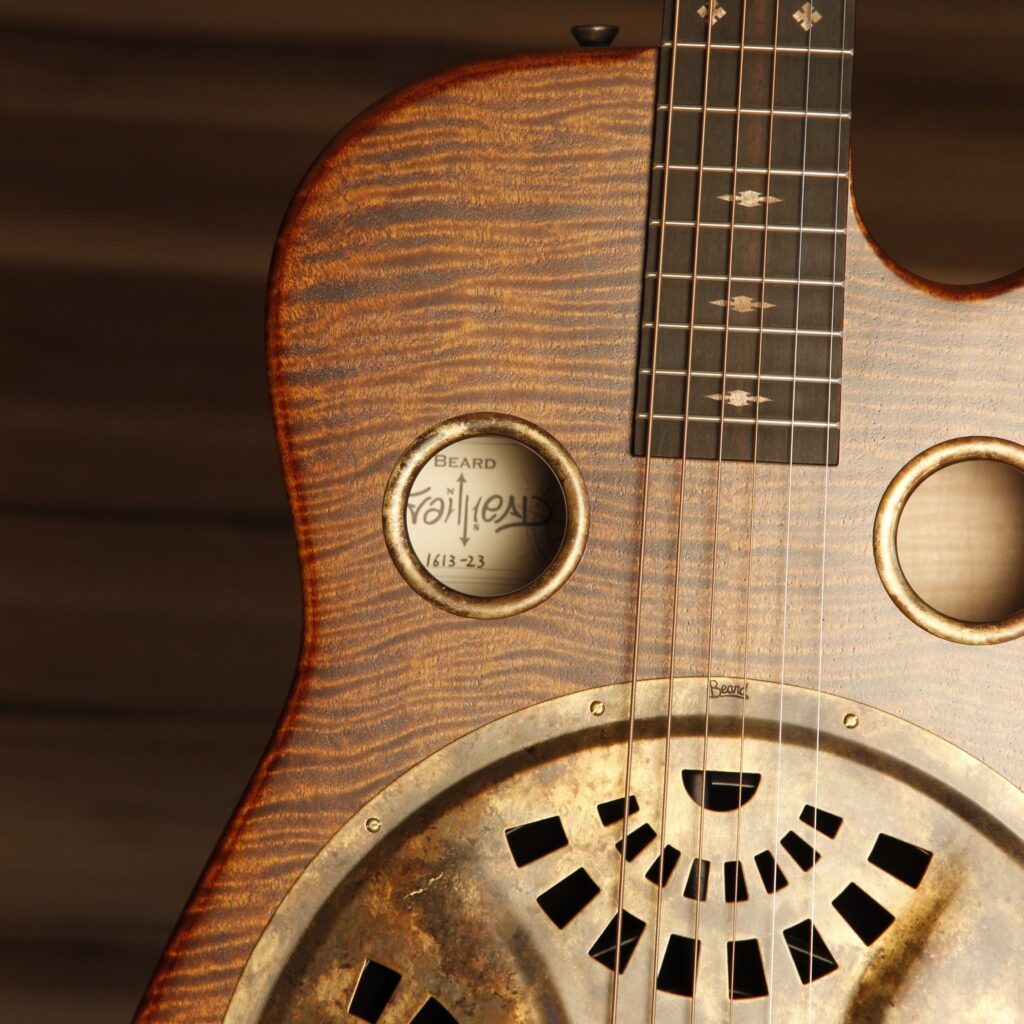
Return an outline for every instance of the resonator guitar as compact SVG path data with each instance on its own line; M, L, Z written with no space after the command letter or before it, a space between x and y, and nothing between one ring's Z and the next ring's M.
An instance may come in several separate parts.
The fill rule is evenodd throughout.
M295 686L271 745L184 915L136 1019L141 1024L642 1024L970 1024L1018 1024L1024 1017L1024 977L1016 956L1024 900L1024 748L1019 727L1024 621L1020 600L988 592L965 603L949 585L985 516L933 521L910 539L907 524L934 488L959 478L969 501L984 479L1024 472L1024 307L1018 277L969 291L923 283L878 253L850 205L848 159L853 43L853 0L668 0L662 45L654 50L582 49L462 67L387 98L340 133L302 183L279 236L270 284L267 326L274 412L301 555L306 626ZM607 43L612 31L596 25L577 32L587 44Z

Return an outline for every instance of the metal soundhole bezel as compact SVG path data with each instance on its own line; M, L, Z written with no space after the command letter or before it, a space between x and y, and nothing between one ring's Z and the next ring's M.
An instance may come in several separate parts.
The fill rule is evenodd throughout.
M564 447L551 435L538 426L514 416L491 412L479 412L462 415L440 423L418 437L399 459L386 486L382 510L384 538L389 552L400 574L416 593L450 613L474 619L498 619L522 613L547 600L565 584L581 561L589 531L589 499L579 468ZM421 469L440 451L462 439L496 434L517 441L544 461L559 483L564 497L566 518L565 533L560 548L546 569L523 588L506 595L481 597L464 594L444 585L425 568L413 550L406 527L406 507L412 487Z
M890 484L882 498L875 519L873 538L875 563L883 586L897 607L914 623L937 637L961 644L980 646L1007 642L1024 636L1024 608L1007 618L991 622L968 622L943 614L922 599L913 588L904 573L898 557L897 536L903 512L910 497L923 482L945 467L966 461L994 461L1006 464L1024 473L1024 446L1001 438L981 436L970 436L944 441L924 451L903 467Z

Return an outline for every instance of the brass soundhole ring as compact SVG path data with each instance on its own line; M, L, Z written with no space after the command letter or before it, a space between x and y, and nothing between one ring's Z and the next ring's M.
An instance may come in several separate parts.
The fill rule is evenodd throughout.
M398 461L387 484L383 504L383 531L387 548L401 575L416 593L451 613L475 619L499 619L524 612L547 600L563 586L575 570L584 552L589 529L589 500L579 468L564 447L546 431L528 421L505 414L482 412L462 415L436 425L416 439ZM528 448L546 463L561 488L565 506L565 531L561 546L550 563L531 583L511 593L498 596L475 596L458 592L435 578L423 565L413 550L406 524L406 510L412 488L421 469L442 450L462 440L493 435L509 438Z
M977 623L964 621L941 613L922 599L912 587L903 571L898 557L897 538L901 518L909 498L923 482L943 468L960 462L990 460L1004 463L1024 473L1024 446L1001 438L974 436L945 441L923 452L906 465L895 477L884 494L876 515L873 538L875 562L882 584L893 601L910 620L935 636L966 645L993 645L1024 637L1024 609L998 621Z

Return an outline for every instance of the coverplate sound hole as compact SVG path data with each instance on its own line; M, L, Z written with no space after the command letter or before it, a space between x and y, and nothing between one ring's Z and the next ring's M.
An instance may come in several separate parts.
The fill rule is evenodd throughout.
M417 439L396 465L384 496L384 537L396 566L415 591L449 611L470 617L496 618L525 611L551 596L570 577L583 553L589 521L586 492L578 468L563 447L544 430L514 417L496 414L473 414L442 423Z
M678 913L679 899L717 904L709 883L713 876L722 880L720 898L725 906L762 899L748 888L742 860L692 858L682 888L668 885L681 854L678 848L667 843L643 876L664 889L662 909ZM600 864L592 860L590 871L580 866L539 893L535 900L553 924L564 931L602 894L602 886L593 876ZM805 835L791 829L780 835L777 845L805 873L814 871L822 857L817 841L833 845L840 835L845 819L835 812L806 803L797 817ZM761 1000L770 994L761 948L773 944L769 933L760 937L730 938L725 946L729 1000ZM555 815L507 827L503 832L517 869L524 869L574 845L562 816ZM896 916L860 884L850 880L830 902L838 916L866 948L872 946L896 922ZM800 985L808 985L840 969L840 965L815 922L809 918L780 929ZM932 851L881 832L866 861L913 889L919 887L932 861ZM621 950L616 958L617 915L606 924L588 950L589 956L607 968L625 974L636 951L644 946L647 920L623 906ZM713 784L731 795L715 810L736 812L755 798L763 775L748 770L741 777L752 785L744 800L740 801L739 774L726 771L683 769L683 789L693 802L710 810L707 794ZM697 945L684 935L672 934L658 971L658 991L692 996L697 964ZM642 811L640 800L633 794L597 802L596 809L602 830ZM629 865L659 837L657 831L644 820L613 846ZM753 857L768 897L787 886L770 852L764 850ZM846 872L858 871L857 861L840 852ZM565 869L560 866L547 873L540 869L539 877L552 877ZM615 889L614 879L605 876L605 888ZM834 934L825 914L817 919Z

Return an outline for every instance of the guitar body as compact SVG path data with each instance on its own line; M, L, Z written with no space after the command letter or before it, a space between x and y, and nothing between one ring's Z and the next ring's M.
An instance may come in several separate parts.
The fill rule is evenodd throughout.
M137 1017L139 1024L220 1024L247 964L282 901L343 826L365 833L371 800L411 768L460 737L534 705L601 687L612 720L631 680L645 461L630 454L641 270L644 258L656 65L655 51L581 52L488 64L456 71L401 92L364 115L332 143L302 186L279 238L269 295L269 355L278 434L300 547L305 613L303 648L293 692L270 748L186 912ZM706 676L760 680L750 723L777 710L779 684L832 694L821 704L830 735L852 714L870 747L897 716L978 757L1014 784L1024 782L1024 741L1015 720L1020 699L1021 646L955 644L916 625L890 599L880 581L871 543L879 503L897 472L940 441L974 435L1024 440L1023 294L1009 282L984 290L942 293L887 264L851 217L848 245L841 458L828 474L827 586L822 588L822 471L738 462L688 461L675 670L681 701L691 689L694 715L704 715ZM544 428L573 456L589 494L590 526L583 559L562 589L527 612L491 620L456 615L423 599L398 573L382 533L381 506L393 469L418 436L450 418L478 412L509 414ZM650 465L638 677L655 681L668 675L679 461L664 459ZM900 1014L900 985L888 978L883 1002L865 1002L862 973L856 1010L815 995L816 1020L925 1020ZM1011 984L993 975L986 999L963 1004L960 1020L1018 1020L1024 1013ZM952 876L976 872L961 856L935 849L931 912L949 896ZM998 933L1010 917L984 918L968 900L978 959L996 960ZM1013 788L949 748L953 773L977 778L989 801L1002 802ZM550 1010L478 1011L478 1020L579 1020L552 996ZM344 1020L352 982L339 976L339 991L304 1020ZM536 787L503 827L546 817L544 790ZM565 970L613 972L586 959L593 928ZM1000 855L1017 862L1009 809ZM459 940L472 948L489 941L479 921ZM438 996L457 1020L471 1019L448 989ZM914 763L933 763L939 741L927 736ZM882 786L864 799L876 807L895 799ZM891 828L922 846L905 817ZM232 1020L292 1019L242 1011ZM754 541L741 510L751 504L753 487ZM641 800L642 814L655 818L657 799ZM570 934L543 920L555 942ZM910 900L905 916L928 914ZM822 615L828 640L819 662ZM416 962L434 955L419 941ZM716 590L703 583L715 565ZM423 889L439 872L424 869Z

